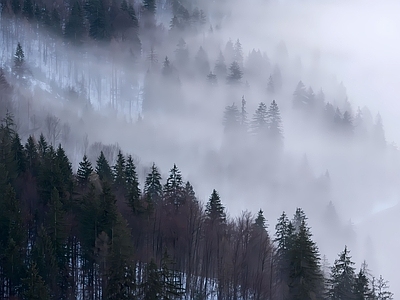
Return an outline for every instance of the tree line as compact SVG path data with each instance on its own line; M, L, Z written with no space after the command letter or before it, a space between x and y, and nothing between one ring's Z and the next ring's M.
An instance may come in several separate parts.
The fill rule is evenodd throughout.
M75 174L61 144L56 149L48 143L42 134L38 139L31 135L23 146L11 115L7 113L0 126L0 224L2 234L0 240L0 293L3 299L206 299L210 298L223 299L394 299L385 280L371 276L365 263L357 272L346 246L330 269L324 265L308 224L306 214L298 207L290 220L284 211L277 222L273 236L269 232L262 209L255 215L245 211L239 217L229 217L217 191L213 190L205 206L198 200L190 182L185 182L179 169L174 164L164 184L158 167L153 163L141 189L133 157L119 151L115 164L111 166L102 151L93 166L85 154Z

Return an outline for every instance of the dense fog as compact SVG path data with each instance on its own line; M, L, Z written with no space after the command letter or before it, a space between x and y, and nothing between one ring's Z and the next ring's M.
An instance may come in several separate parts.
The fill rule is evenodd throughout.
M0 115L4 117L7 109L13 111L23 144L30 135L37 137L42 133L53 147L61 142L76 170L85 153L93 165L102 150L110 163L114 164L119 149L134 156L141 188L153 162L159 167L164 180L175 163L181 171L185 180L190 181L200 201L206 202L213 189L217 189L230 217L236 217L246 210L254 213L262 209L269 225L268 230L273 236L275 223L283 210L289 215L299 206L304 209L321 254L333 262L344 245L348 246L358 269L365 258L374 275L382 274L391 284L391 290L396 295L400 292L395 261L400 248L395 232L399 222L399 204L400 156L396 144L400 143L398 105L400 60L398 39L400 24L397 14L400 4L393 1L261 1L186 1L171 6L168 1L158 1L154 27L145 25L152 21L139 11L141 3L133 2L139 21L139 29L127 30L120 36L115 35L105 42L95 40L85 33L80 40L68 39L42 25L33 25L32 21L5 13L7 2L2 7L0 35L0 64L11 90L3 93ZM67 27L67 17L73 4L64 5L58 2L64 31ZM16 51L19 42L24 52L23 66L16 68ZM196 21L184 19L186 12L196 15Z

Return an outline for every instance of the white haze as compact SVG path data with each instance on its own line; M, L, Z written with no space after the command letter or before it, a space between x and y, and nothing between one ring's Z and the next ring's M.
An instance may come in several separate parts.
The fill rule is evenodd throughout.
M348 237L327 236L320 224L327 205L331 199L343 223L354 222L357 241L350 241L352 253L358 267L364 257L368 260L375 276L381 274L390 281L392 290L396 295L400 294L399 281L395 263L400 246L396 233L399 222L399 192L400 166L399 153L391 147L383 156L377 156L358 145L338 146L316 130L309 133L302 132L290 108L291 98L297 82L301 79L316 92L323 87L329 102L335 100L335 90L343 80L354 113L358 106L368 105L374 117L379 111L383 118L387 141L400 144L398 95L400 95L400 42L400 20L397 16L400 4L393 1L282 1L278 3L251 0L246 1L226 1L232 14L220 23L221 29L200 37L185 38L192 59L200 45L206 48L212 68L220 48L223 50L228 39L240 39L245 55L254 48L265 51L272 63L276 62L276 46L281 40L286 43L291 67L300 56L302 68L295 74L285 74L284 91L275 97L282 112L285 139L284 154L273 163L266 164L270 176L259 175L258 163L269 155L249 142L249 149L242 145L237 145L242 151L226 150L222 124L223 108L235 102L239 107L242 94L247 99L249 119L260 101L270 103L273 99L267 96L250 80L251 89L227 90L224 85L212 92L200 79L180 74L185 101L190 104L185 114L173 113L161 114L154 118L144 115L145 122L140 124L126 122L107 106L104 99L100 105L94 88L88 88L93 106L102 109L88 116L69 103L61 101L58 92L35 89L33 109L39 116L50 110L64 121L69 121L78 145L87 132L90 142L117 143L125 153L133 153L139 159L141 180L145 176L147 168L153 160L161 169L166 180L168 170L176 163L186 180L190 180L200 200L206 201L213 188L217 189L230 215L234 216L246 209L255 212L262 207L268 220L270 233L273 234L276 220L283 209L291 216L297 206L304 208L322 253L327 254L331 264L343 247L343 243ZM60 47L57 51L75 63L75 67L87 77L101 74L105 76L111 71L110 61L97 61L94 47L88 47L86 56L65 51ZM311 178L318 178L328 170L331 178L331 192L327 197L308 191L308 178L299 178L300 171L307 167L303 160L306 153ZM115 68L141 83L147 70L148 65L128 66L123 57L116 57ZM172 59L176 43L157 49L160 63L167 54ZM79 146L69 147L75 167L84 152ZM1 54L2 63L7 65L16 45L8 45ZM28 62L39 65L35 50L38 44L32 44L33 51L26 50ZM53 78L61 86L78 85L74 78ZM299 181L299 185L294 192L285 190L285 184ZM242 174L232 173L230 168L236 164L243 165ZM46 66L40 66L41 71L51 78L54 71ZM27 47L31 38L19 36L13 42L22 39L22 47ZM130 100L137 91L132 91L123 97ZM44 75L40 81L49 83ZM145 42L144 56L148 53ZM318 51L320 59L316 61Z

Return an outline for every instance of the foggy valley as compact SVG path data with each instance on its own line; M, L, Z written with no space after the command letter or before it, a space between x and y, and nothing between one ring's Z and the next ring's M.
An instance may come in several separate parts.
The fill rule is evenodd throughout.
M397 14L400 4L394 1L290 0L70 0L1 0L0 5L0 186L0 298L9 299L394 299L399 293L396 256L400 249L396 231L400 223L399 189L400 171L398 95L400 91L398 69L400 65L398 37L400 24Z

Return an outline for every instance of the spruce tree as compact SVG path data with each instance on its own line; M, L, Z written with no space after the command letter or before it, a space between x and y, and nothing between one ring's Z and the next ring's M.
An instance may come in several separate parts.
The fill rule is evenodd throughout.
M283 140L283 135L282 122L279 108L275 100L273 100L268 110L268 123L269 131L271 139L275 141L280 142Z
M108 183L112 183L113 179L113 174L110 166L107 160L104 155L103 151L101 151L99 156L96 162L96 172L98 175L100 180L110 182Z
M189 60L189 52L185 40L182 38L181 37L177 45L177 49L175 51L175 55L178 67L187 67L187 64Z
M125 175L126 163L124 155L123 155L121 150L119 150L116 162L113 168L114 185L118 188L126 188L126 179Z
M84 21L84 17L82 9L78 0L76 0L73 5L71 11L69 18L65 25L65 32L64 30L65 37L72 41L73 43L78 45L82 42L85 31Z
M289 263L290 267L289 272L289 294L291 299L321 299L323 295L323 291L324 283L321 269L320 268L320 259L318 250L316 245L312 240L312 236L304 217L302 220L296 234L294 235L292 243L288 253L289 255Z
M45 300L50 299L49 293L48 292L48 288L46 284L42 278L38 273L38 269L37 268L36 263L32 262L29 267L27 274L28 274L26 278L23 279L24 284L25 288L23 293L24 299L35 300Z
M275 94L275 85L274 80L271 74L268 80L267 86L267 90L268 94L272 95Z
M107 17L107 13L108 8L106 3L102 0L90 0L86 2L85 9L87 11L87 15L89 22L89 35L92 39L100 41L109 39L111 34L110 33L111 30L108 18Z
M119 214L112 232L113 233L111 247L109 255L107 259L109 262L109 268L106 270L108 279L104 295L106 299L115 300L124 300L135 299L136 292L135 288L136 276L136 269L133 257L133 249L131 241L132 239L128 225L125 219L124 220Z
M235 103L231 104L233 105L227 106L225 108L223 120L224 132L228 133L233 132L235 132L240 126L241 116L239 111Z
M184 193L184 186L180 170L177 167L175 163L173 167L170 171L170 174L165 185L164 186L163 193L164 201L168 204L172 204L177 209L183 205L185 200Z
M29 20L32 20L34 16L34 6L32 2L32 0L24 0L23 5L22 12L25 17Z
M354 285L354 291L355 297L354 299L360 300L364 300L371 299L372 297L372 292L370 289L370 284L369 280L368 275L366 272L365 268L361 267L359 271L355 278Z
M15 164L18 176L25 172L26 168L26 159L25 152L20 140L18 133L16 133L12 141L11 149Z
M179 298L184 295L183 285L180 279L180 276L174 272L171 268L172 262L165 250L161 263L161 270L162 290L162 294L161 299L174 299Z
M151 171L150 172L147 176L145 181L144 192L144 193L148 199L155 204L156 204L160 202L162 198L162 192L161 175L155 163L153 163L151 167Z
M208 203L207 201L205 212L207 221L213 224L225 224L226 220L226 218L225 209L221 202L220 197L216 190L214 189L210 197Z
M210 71L210 67L209 63L208 56L204 49L200 45L200 47L195 57L195 66L198 73L204 76L206 76Z
M295 90L293 94L293 107L297 109L306 109L308 104L308 94L305 86L302 81L299 81Z
M85 154L83 157L83 159L79 164L79 166L77 172L77 180L80 186L86 186L89 182L89 178L93 171L92 165Z
M240 119L240 124L245 133L246 132L247 132L248 119L247 118L246 103L247 103L244 96L242 96L241 106Z
M375 147L379 149L384 149L386 146L386 142L385 133L383 127L382 117L381 116L379 112L376 116L375 121L373 128L373 142Z
M268 114L267 107L265 103L261 102L258 107L253 116L253 118L251 122L251 130L252 134L257 135L263 135L267 136L268 132Z
M243 51L242 46L238 38L234 46L234 61L236 61L242 68L243 64Z
M266 230L267 226L265 217L264 216L263 211L260 209L255 220L255 225L259 227L261 229Z
M156 12L156 1L154 0L144 0L143 3L144 13L143 11L144 25L144 29L150 30L154 30L156 26L156 20L155 16Z
M217 77L214 73L213 74L211 70L210 72L207 76L207 80L210 85L212 86L216 86L218 82L217 81Z
M227 80L228 84L235 85L240 83L243 76L243 73L238 63L239 62L233 61L229 68L229 74L228 72Z
M283 286L288 284L289 276L289 250L291 246L292 232L293 227L287 216L284 211L279 218L277 223L275 227L275 237L274 242L276 245L276 253L275 255L278 268L277 273L277 281Z
M141 210L140 199L140 192L138 179L136 171L136 167L133 161L133 159L131 155L129 155L126 161L125 171L126 185L128 194L127 195L127 200L129 205L134 213L135 213Z
M54 7L52 12L51 15L51 30L56 34L61 34L62 32L61 24L61 20L60 15L57 9Z
M390 300L394 299L393 296L394 296L392 292L389 291L389 288L388 281L384 280L384 279L381 274L374 285L375 294L375 298L373 299L380 300Z
M25 155L26 157L27 167L34 175L37 171L38 157L38 150L36 144L33 137L29 136L25 145Z
M330 299L335 300L340 300L344 299L348 300L355 299L354 289L355 279L355 274L354 263L351 259L347 246L345 246L345 249L339 254L339 258L335 260L333 267L331 269L331 274L329 282L330 286L328 293Z
M14 55L14 66L15 74L19 77L23 75L25 66L25 55L20 43L18 42L15 54Z
M225 59L221 51L220 51L219 55L215 64L214 71L218 78L225 78L226 76L227 71L227 67L225 63Z
M144 300L157 300L161 298L163 287L161 275L156 264L153 259L147 264L145 272L145 281L142 283L141 288L141 293Z
M21 0L11 0L11 7L15 15L18 15L21 10Z

